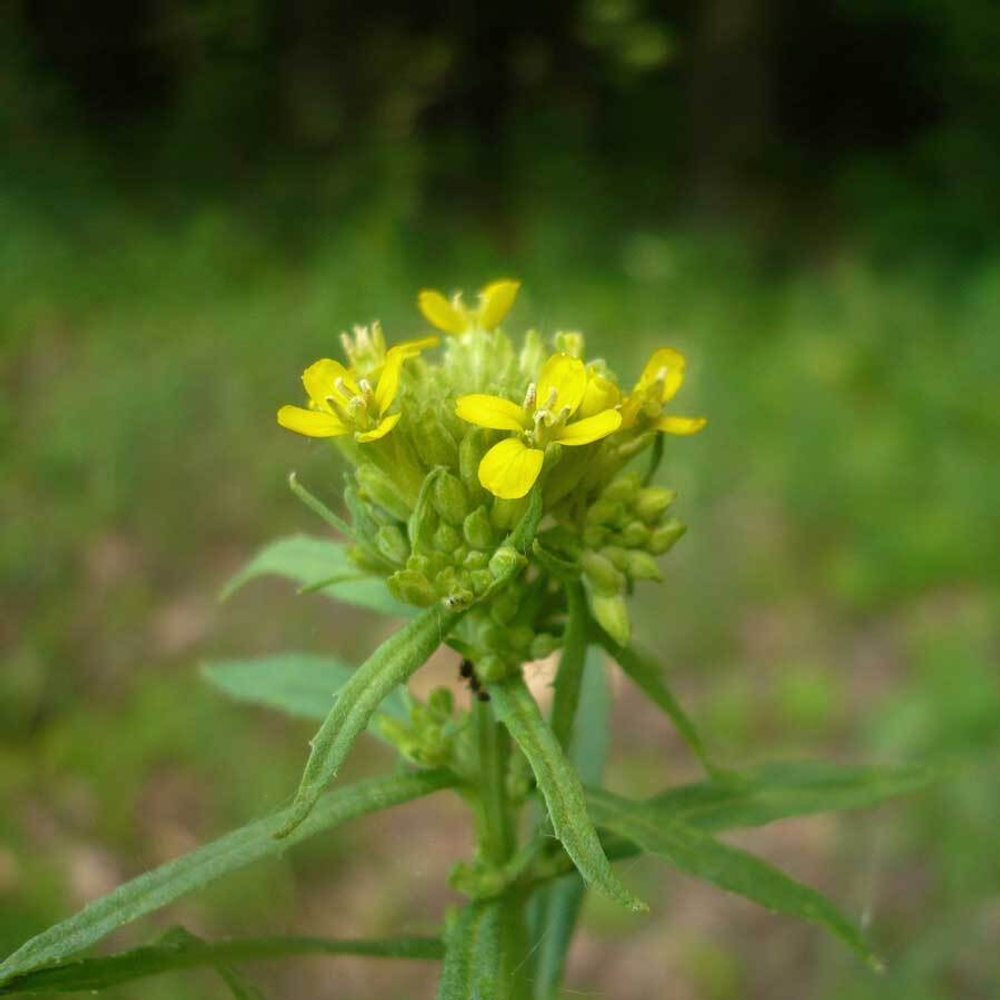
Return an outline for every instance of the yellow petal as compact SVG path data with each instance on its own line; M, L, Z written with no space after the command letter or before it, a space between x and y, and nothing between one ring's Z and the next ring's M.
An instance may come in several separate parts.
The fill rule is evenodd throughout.
M398 350L394 349L386 353L386 359L374 392L374 397L377 411L380 416L387 410L395 398L398 391L403 363L407 356Z
M482 459L478 472L480 483L495 496L505 499L517 499L526 495L534 484L541 470L544 458L543 450L528 448L518 437L510 437L493 446Z
M366 432L355 432L355 440L361 443L369 442L380 439L389 433L401 418L401 413L397 413L384 417L379 423L376 428Z
M478 316L480 325L487 331L492 331L500 324L513 305L520 286L520 282L509 280L502 280L491 283L480 292L480 306Z
M557 412L566 406L571 414L575 413L583 398L587 385L587 373L583 362L564 354L555 354L548 359L540 373L537 389L537 408L550 408L549 398L555 388L555 401L551 406L552 412Z
M343 396L336 387L337 379L342 379L347 390L353 395L360 395L360 389L350 372L339 362L331 359L321 359L313 364L303 372L302 380L308 395L314 404L324 409L329 408L326 399L332 396L338 400L343 400Z
M617 406L620 400L620 392L616 384L609 379L600 375L590 374L583 399L577 412L580 417L589 417L608 409L612 409Z
M532 427L532 421L522 407L513 402L498 396L483 394L471 394L459 398L456 402L456 414L465 421L486 428L518 431Z
M437 328L453 334L461 334L468 326L466 317L458 310L439 292L432 290L422 290L418 296L418 307L427 320Z
M621 426L622 416L617 410L609 409L590 417L568 424L559 430L555 438L559 443L570 446L585 445L601 439L615 432Z
M665 370L665 376L662 394L659 401L661 405L671 399L679 389L683 382L686 363L684 355L672 348L665 347L654 351L647 363L636 387L637 390L645 390L652 386L656 381L661 370Z
M418 356L423 351L437 346L440 342L440 338L436 336L428 336L430 337L411 339L400 343L389 349L389 354L395 351L399 352L406 358Z
M349 429L337 416L325 410L310 410L295 406L282 406L277 413L277 421L283 427L308 437L325 438L346 434Z
M694 434L701 430L707 423L707 418L701 417L666 416L659 419L655 424L658 430L671 434L685 436Z

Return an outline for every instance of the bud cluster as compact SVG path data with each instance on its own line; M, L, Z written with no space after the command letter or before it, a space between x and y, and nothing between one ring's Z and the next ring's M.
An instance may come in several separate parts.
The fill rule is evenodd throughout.
M426 704L409 695L409 721L404 721L391 715L381 715L378 720L378 728L386 740L396 747L403 756L421 766L433 767L450 766L453 762L457 729L454 717L454 701L452 693L448 688L440 687L431 691Z
M625 598L640 580L662 581L662 574L655 557L665 554L687 530L681 522L667 513L676 496L673 490L652 486L643 486L638 473L627 473L619 476L606 486L586 512L579 559L591 609L598 623L621 645L628 644L631 628Z

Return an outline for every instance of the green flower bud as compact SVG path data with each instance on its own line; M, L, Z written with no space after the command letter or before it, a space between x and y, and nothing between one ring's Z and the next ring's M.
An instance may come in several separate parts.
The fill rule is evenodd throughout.
M534 638L534 631L528 626L518 626L511 629L504 634L508 645L520 654L527 654Z
M489 561L489 570L495 579L508 575L518 567L526 564L527 560L510 545L504 545L497 549Z
M430 693L428 697L427 705L429 709L437 718L446 720L451 718L454 708L454 700L452 691L446 687L436 687Z
M348 557L353 564L364 571L381 575L387 570L385 560L381 555L366 544L352 546L348 551Z
M631 521L620 534L621 542L629 548L644 548L648 542L651 536L651 530L639 521Z
M648 547L650 552L656 555L662 555L671 549L687 530L685 525L675 518L670 518L659 527L653 531Z
M372 500L395 518L405 523L410 517L411 510L402 497L400 488L383 470L373 465L365 464L356 468L356 477L362 489Z
M663 581L662 573L654 557L646 551L638 550L633 550L628 553L628 560L627 573L633 580L646 580Z
M583 571L588 580L598 592L605 594L618 594L624 589L626 581L624 576L605 555L588 550L583 553L580 560Z
M631 475L627 475L616 478L604 489L601 495L602 499L630 504L638 491L639 485L637 478Z
M500 657L494 654L487 654L476 663L476 674L483 683L492 683L503 679L508 674L508 667Z
M504 645L504 632L501 624L491 619L483 619L480 623L476 633L477 642L482 648L493 649L499 648Z
M514 619L517 614L520 602L519 595L513 590L506 590L491 601L490 614L493 620L501 625L507 625Z
M598 622L618 644L624 646L629 643L631 634L631 625L626 603L622 595L606 596L592 593L590 599L591 609L595 618Z
M492 584L493 580L492 576L487 569L479 569L471 571L469 576L472 589L476 597L482 596L489 588Z
M624 509L622 503L606 498L602 498L595 503L587 510L586 521L588 525L605 525L612 524L622 516Z
M610 561L620 572L626 572L628 567L629 551L619 546L608 545L602 549L600 554Z
M475 549L492 550L495 543L495 534L485 507L479 506L463 520L463 531L465 538L470 546Z
M560 645L559 640L554 636L548 633L538 633L531 642L530 651L531 660L543 659L551 655Z
M411 554L407 560L406 565L406 569L428 576L432 575L430 565L430 561L427 556L420 554Z
M676 491L659 487L648 487L640 490L634 505L635 513L639 518L648 523L658 520L673 502L676 497Z
M401 602L419 607L428 607L436 601L437 594L427 577L420 573L405 568L395 573L387 579L387 586L393 596Z
M376 534L375 541L379 552L396 565L403 565L407 563L410 555L410 550L408 542L402 531L396 526L385 525L380 528Z
M609 533L606 528L596 524L586 525L583 534L583 541L586 548L593 549L600 549L608 537Z
M459 467L461 479L469 491L474 495L482 496L484 492L478 478L478 468L486 449L484 442L484 432L478 428L470 428L464 433L459 446Z
M463 560L463 567L471 571L485 569L489 561L489 557L488 553L477 549L473 549L468 552Z
M428 507L425 506L423 510L414 513L411 517L409 523L409 532L412 545L414 549L425 550L432 548L434 543L434 536L439 524L439 519L436 513Z
M515 499L496 499L493 504L491 515L491 520L496 528L506 531L512 528L520 518L527 507L527 498Z
M465 488L460 480L449 472L443 472L434 481L431 494L433 506L445 521L456 526L462 523L468 512L468 497Z
M463 544L461 536L456 529L446 522L442 520L434 534L432 543L435 550L454 554ZM463 551L462 559L465 553Z
M455 468L458 464L458 448L453 437L433 407L427 407L416 420L417 431L411 436L421 461L428 467L443 466Z

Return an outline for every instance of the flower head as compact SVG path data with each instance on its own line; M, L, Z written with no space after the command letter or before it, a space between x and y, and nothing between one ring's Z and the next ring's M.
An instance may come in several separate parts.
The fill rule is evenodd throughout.
M522 406L500 396L480 394L462 396L457 401L456 412L461 419L485 428L510 431L514 433L490 448L480 463L478 473L481 484L497 497L511 500L525 496L537 480L543 464L545 445L555 442L570 446L586 445L608 436L618 429L622 422L621 414L611 406L600 407L599 398L593 407L581 413L581 409L587 397L590 379L583 361L564 354L554 354L543 366L537 382L530 385Z
M387 351L374 389L368 378L358 377L339 362L331 359L321 359L305 370L302 379L311 404L309 409L296 406L282 406L276 419L281 426L309 437L328 438L353 433L356 441L364 443L380 439L390 432L400 418L400 413L387 414L398 392L403 362L416 352L401 344Z
M418 307L426 319L436 328L455 335L478 329L490 332L496 329L512 307L520 286L520 282L509 280L499 280L483 288L479 294L479 306L473 310L462 304L461 293L457 293L450 302L442 293L435 290L422 290L418 296Z
M663 347L653 352L632 392L625 399L621 408L624 427L631 427L645 417L655 429L677 435L687 435L698 433L708 421L705 417L661 416L662 407L676 394L683 382L686 362L683 354L673 348Z

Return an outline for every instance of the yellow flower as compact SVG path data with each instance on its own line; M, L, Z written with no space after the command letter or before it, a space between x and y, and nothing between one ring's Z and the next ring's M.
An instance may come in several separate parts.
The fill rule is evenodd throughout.
M653 352L632 392L626 398L621 407L623 426L630 427L636 423L641 415L646 415L657 430L677 435L690 435L698 432L707 424L707 417L661 416L662 408L678 391L684 380L685 358L680 352L672 348L663 347Z
M480 483L495 496L505 499L517 499L527 494L539 476L543 463L545 446L553 441L568 446L586 445L606 437L618 429L622 421L621 414L610 406L585 415L580 412L588 392L588 372L583 362L564 354L557 354L550 357L543 367L536 385L530 384L523 406L502 397L480 394L462 396L457 400L456 412L461 419L485 428L515 432L489 449L480 464L478 472Z
M509 280L502 280L491 283L479 292L479 307L471 310L462 304L460 292L450 302L443 294L434 290L422 290L418 296L418 307L426 319L434 326L448 333L457 335L473 329L494 331L512 307L520 286L520 282Z
M278 411L277 420L282 427L310 437L327 438L353 433L356 441L364 443L380 439L390 432L400 418L400 413L386 414L398 392L402 366L405 360L417 353L411 346L400 345L387 351L375 388L365 377L358 378L339 362L331 359L321 359L305 370L302 379L311 404L309 409L296 406L284 406Z

